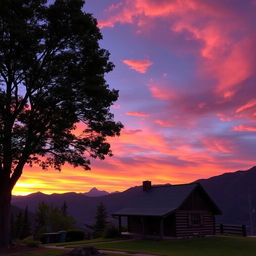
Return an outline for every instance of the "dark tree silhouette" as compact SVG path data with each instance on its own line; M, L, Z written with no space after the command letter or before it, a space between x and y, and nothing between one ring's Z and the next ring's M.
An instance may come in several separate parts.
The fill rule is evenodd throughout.
M61 210L64 216L67 216L67 207L68 209L66 202L67 201L64 201L62 207L61 205Z
M21 235L21 237L19 238L23 239L29 236L30 234L31 236L31 223L29 219L28 208L28 207L27 205L24 211L23 223L23 227Z
M97 210L95 218L94 232L94 236L97 237L98 237L102 236L105 229L107 225L107 212L105 206L101 201L100 203L97 207Z
M110 111L110 106L118 99L118 91L109 88L104 78L105 74L113 69L113 65L109 60L109 52L99 47L98 41L103 38L97 26L97 21L89 14L83 12L82 8L85 3L81 0L57 0L51 4L44 0L0 0L0 7L0 246L8 246L10 235L10 206L12 189L22 174L23 169L26 164L37 164L44 168L52 167L59 170L63 164L68 163L75 167L80 166L89 169L90 157L102 159L107 155L112 155L109 145L105 137L119 135L122 124L113 120L113 115ZM85 128L81 134L74 133L77 123L83 123Z
M15 219L12 213L11 217L11 224L12 238L15 239L23 239L31 235L31 222L29 218L28 207L26 206L27 207L23 210L21 210L17 213Z
M62 207L54 207L44 202L40 202L38 206L37 210L35 214L35 229L34 236L38 239L40 239L42 234L46 232L56 232L62 230L66 230L75 228L75 219L71 216L66 213L64 213Z

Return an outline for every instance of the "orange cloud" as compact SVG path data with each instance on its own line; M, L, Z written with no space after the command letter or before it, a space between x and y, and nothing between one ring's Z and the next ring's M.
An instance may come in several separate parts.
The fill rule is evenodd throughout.
M232 128L233 131L246 132L256 132L256 127L253 126L239 125Z
M146 73L148 69L148 68L154 63L148 60L134 60L126 59L122 61L124 62L123 63L127 65L132 69L140 73Z
M227 140L228 139L218 138L205 138L201 140L203 141L202 142L206 148L208 150L213 153L217 153L228 154L232 153L234 149L234 146L231 141Z
M139 112L127 112L126 115L131 116L143 117L147 117L150 115L145 113Z
M117 190L122 191L134 185L141 185L141 181L147 179L152 180L154 184L169 183L176 184L180 183L191 182L199 178L205 178L218 174L231 169L225 166L226 161L220 163L217 158L207 152L195 149L190 143L194 140L193 136L189 137L182 137L174 136L168 139L154 131L146 129L142 130L125 130L119 138L110 138L110 142L112 146L114 154L113 158L107 158L103 161L97 160L93 160L92 171L84 171L80 168L75 169L68 165L64 166L61 172L53 171L55 170L43 171L35 167L26 167L23 176L17 184L14 190L14 194L23 195L39 191L50 194L53 193L62 193L71 191L76 192L86 192L94 186L111 192ZM217 153L226 154L232 151L232 143L230 146L227 141L222 141L216 139L213 148L209 148L210 152ZM249 163L247 159L245 162L238 162L242 166L248 166ZM214 141L213 139L206 144L209 146ZM228 161L236 164L237 159Z

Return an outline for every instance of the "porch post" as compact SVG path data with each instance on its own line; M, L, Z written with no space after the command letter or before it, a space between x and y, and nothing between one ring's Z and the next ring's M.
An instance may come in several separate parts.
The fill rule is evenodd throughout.
M164 237L164 219L165 218L161 217L160 222L160 239L163 239Z
M142 225L142 233L144 239L145 236L145 224L144 217L141 217Z
M122 231L122 223L121 216L118 216L118 228L120 235Z

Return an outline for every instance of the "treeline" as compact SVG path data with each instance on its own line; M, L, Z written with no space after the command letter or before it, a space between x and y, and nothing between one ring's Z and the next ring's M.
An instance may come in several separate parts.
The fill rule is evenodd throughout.
M32 236L34 240L41 240L44 233L44 237L48 233L52 233L62 231L67 231L67 237L70 241L75 240L79 237L78 241L82 236L82 239L87 238L94 238L103 237L108 238L115 237L119 236L119 232L117 228L112 223L108 221L108 215L105 207L102 202L97 206L94 224L91 225L85 224L85 226L82 230L76 227L76 221L72 216L68 214L68 207L65 201L62 205L63 206L57 207L48 204L44 202L39 203L39 204L35 214L29 213L29 209L27 206L24 210L20 210L14 214L12 214L11 221L12 240L21 240L30 236Z
M12 213L11 216L11 236L12 240L17 239L23 239L31 235L32 234L32 230L31 221L28 211L28 207L26 207L25 210L19 210L16 214Z
M48 204L44 202L39 203L36 213L34 214L29 213L29 209L27 206L24 210L20 210L11 216L11 231L12 239L23 239L29 236L33 236L36 239L40 239L41 234L48 232L56 232L62 230L66 230L71 229L75 227L76 223L75 219L67 213L67 206L65 201L61 207L55 207Z

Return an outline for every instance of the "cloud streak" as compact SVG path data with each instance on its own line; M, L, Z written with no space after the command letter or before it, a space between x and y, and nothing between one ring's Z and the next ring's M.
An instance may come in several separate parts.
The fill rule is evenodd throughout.
M150 66L154 63L148 60L136 60L126 59L122 61L124 62L123 63L127 65L129 68L134 70L140 73L145 74Z

